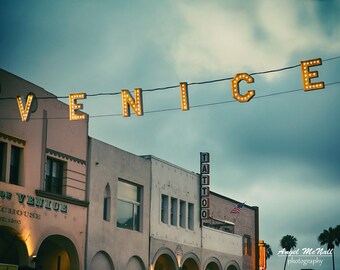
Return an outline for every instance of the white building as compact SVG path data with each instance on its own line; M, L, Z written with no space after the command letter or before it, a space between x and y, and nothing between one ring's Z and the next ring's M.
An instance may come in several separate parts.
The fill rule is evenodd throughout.
M184 169L152 156L144 156L151 161L151 199L150 222L150 269L158 270L165 269L184 269L197 270L201 269L210 270L238 270L242 269L243 256L242 251L242 237L237 235L205 226L201 226L200 211L200 179L198 174Z

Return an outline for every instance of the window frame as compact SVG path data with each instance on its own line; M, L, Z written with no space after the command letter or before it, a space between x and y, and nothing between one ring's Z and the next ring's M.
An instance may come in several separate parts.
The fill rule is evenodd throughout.
M189 230L194 230L195 225L194 218L194 203L188 202L188 215L187 220L188 224L187 226Z
M0 182L4 182L10 184L21 186L24 182L23 166L24 162L24 151L26 142L24 140L8 135L4 133L0 132L0 139L1 147L0 156L1 154L0 161Z
M246 255L251 256L252 252L251 251L251 236L246 234L244 235L243 236L243 255Z
M169 224L169 196L165 194L161 194L161 222L165 224Z
M63 190L65 178L65 173L67 164L68 163L60 159L57 159L53 157L49 156L46 157L45 165L45 169L44 182L43 189L44 191L49 193L63 196L64 194L64 190ZM60 177L54 177L57 178L58 182L57 184L53 183L55 180L53 179L54 169L54 164L58 164L59 168L56 168L56 173L60 175ZM49 171L49 175L47 175L47 171ZM47 183L49 179L50 183L47 184ZM52 164L48 165L50 161L51 163Z
M9 176L9 183L12 184L18 185L19 184L20 174L20 165L22 157L22 148L19 147L14 145L11 145L10 148L10 156L9 161L10 159Z
M185 228L187 227L186 224L186 212L187 206L185 205L187 205L186 201L182 200L179 200L179 225L181 228Z
M117 195L116 216L116 224L117 228L128 229L128 230L142 232L142 202L143 186L139 185L139 184L122 179L118 179L117 188ZM130 204L132 205L132 228L119 225L118 220L119 211L118 206L119 208L119 203ZM119 196L119 183L123 183L137 188L136 197L138 197L134 200L131 200L131 198L124 198Z
M174 226L178 226L178 199L174 197L171 197L170 202L170 224Z
M103 208L103 220L106 221L110 222L111 216L111 190L109 184L107 184L104 190Z
M5 141L0 141L0 181L2 182L6 182L6 171L7 155L7 151L8 143L4 142Z

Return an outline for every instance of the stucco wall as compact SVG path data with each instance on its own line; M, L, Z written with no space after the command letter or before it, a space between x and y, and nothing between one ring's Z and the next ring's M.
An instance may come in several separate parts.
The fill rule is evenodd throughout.
M17 138L25 143L18 146L22 149L20 158L19 181L18 185L8 183L8 175L0 181L0 191L12 193L12 199L2 198L0 225L14 229L24 239L30 256L36 255L44 239L51 235L61 235L67 238L75 245L79 260L79 268L83 268L85 248L85 235L87 211L85 200L86 190L86 173L87 139L88 121L68 121L68 105L58 100L54 96L43 89L21 78L0 69L1 98L13 98L0 101L0 131L10 137L2 136L2 142L17 144L12 138ZM65 162L66 166L64 173L64 194L59 197L37 192L44 189L45 167L46 156L52 156ZM30 91L38 98L31 107L37 110L31 114L29 121L22 122L15 97L20 96L25 98ZM47 207L48 201L56 202L55 206L66 205L68 211L64 212ZM84 205L74 204L69 200L64 201L65 197L75 199ZM39 207L36 202L37 198L43 201L43 206ZM19 202L17 193L22 194L23 201ZM30 216L25 216L25 211L34 214L34 218ZM49 153L47 149L53 150L53 154ZM32 203L28 203L29 195ZM56 156L56 152L63 156ZM47 96L49 99L40 99ZM15 209L15 214L11 209ZM27 264L31 264L31 260Z
M91 137L89 146L90 156L89 162L90 170L89 178L90 182L89 195L90 205L89 210L87 264L89 270L93 258L98 252L103 251L110 257L115 269L126 269L130 259L130 264L136 264L139 258L147 268L148 262L149 236L149 227L150 169L150 162L147 160L92 138ZM142 226L141 231L135 231L127 229L118 228L116 215L117 199L117 189L118 179L123 179L142 186ZM110 221L103 220L103 208L104 192L107 185L109 185L111 194L111 204ZM131 260L132 256L137 259Z
M158 239L170 241L195 247L199 247L201 245L201 241L199 213L199 193L198 178L197 174L188 171L154 157L149 157L151 160L152 179L151 196L150 234L150 236ZM180 227L178 222L176 226L161 222L161 195L164 194L168 196L170 202L171 197L190 203L194 204L194 229L184 228ZM188 210L188 206L187 204L186 210Z

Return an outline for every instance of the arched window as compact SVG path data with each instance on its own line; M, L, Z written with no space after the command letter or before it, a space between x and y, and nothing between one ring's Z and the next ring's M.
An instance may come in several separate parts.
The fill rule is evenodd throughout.
M110 221L111 203L111 196L110 187L108 183L105 188L104 194L103 211L103 219L107 221Z

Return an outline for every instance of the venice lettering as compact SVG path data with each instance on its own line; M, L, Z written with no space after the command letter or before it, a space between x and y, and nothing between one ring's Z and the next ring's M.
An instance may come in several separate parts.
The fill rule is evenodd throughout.
M56 201L50 200L50 199L32 196L19 193L16 193L16 196L19 203L23 205L26 204L26 205L38 208L44 208L48 210L53 210L56 212L67 213L67 204L60 203ZM3 199L7 198L5 199L11 200L12 198L12 193L3 191L0 190L0 198ZM5 212L10 213L8 212L8 208L4 207L2 207L2 212ZM20 211L22 210L18 210L16 211ZM15 210L14 208L13 211Z
M310 91L324 88L325 86L324 82L313 82L310 80L318 77L318 71L310 71L310 67L322 65L321 57L316 59L306 60L300 62L302 81L304 91ZM137 87L134 91L134 97L132 97L130 92L125 89L121 90L122 106L122 113L123 117L130 117L130 108L132 108L136 116L142 116L143 112L142 89ZM246 73L240 73L235 75L231 82L231 87L232 97L240 103L249 102L255 95L255 90L250 90L243 94L240 93L239 84L242 80L248 83L254 83L254 78L250 75ZM86 120L86 114L78 111L83 109L83 104L77 103L77 100L86 99L86 93L75 93L69 95L69 120L73 121L76 120ZM22 97L18 96L17 101L18 106L22 121L28 122L31 110L31 105L34 98L37 98L32 94L28 94L25 103ZM184 111L189 110L188 85L186 82L179 83L181 108Z

